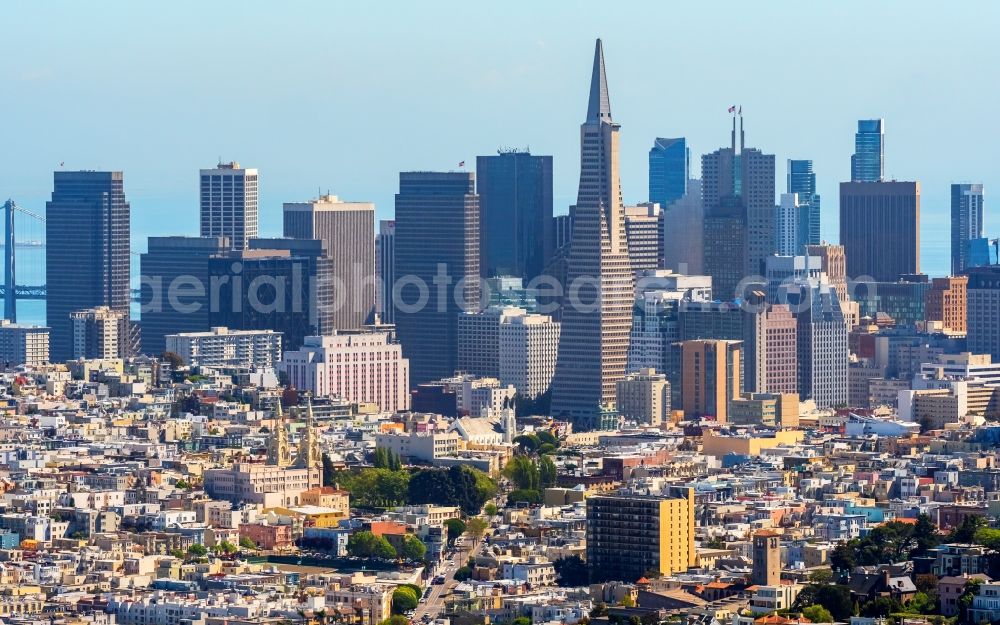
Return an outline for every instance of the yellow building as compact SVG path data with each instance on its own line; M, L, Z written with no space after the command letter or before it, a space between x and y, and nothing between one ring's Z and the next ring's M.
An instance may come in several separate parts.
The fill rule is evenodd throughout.
M767 435L747 435L727 436L721 435L713 430L707 429L702 433L703 454L719 457L731 454L755 456L760 454L762 450L778 447L784 445L793 445L802 441L805 433L800 430L781 430L767 433Z
M301 493L300 500L303 505L308 505L331 508L339 512L343 518L349 517L350 511L350 494L348 491L328 486L324 486L310 489Z
M644 495L623 494L591 496L587 500L587 561L592 581L605 581L612 580L634 582L653 570L663 576L685 571L696 564L695 539L695 509L693 488L686 488L684 497L672 498Z
M280 517L288 517L300 519L305 527L311 527L324 528L337 527L340 521L346 518L341 511L331 508L312 505L303 505L295 507L278 507L266 509L265 513L272 512Z

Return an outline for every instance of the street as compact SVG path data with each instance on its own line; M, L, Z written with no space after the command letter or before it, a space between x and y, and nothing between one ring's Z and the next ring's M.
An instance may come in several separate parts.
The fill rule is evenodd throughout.
M444 584L431 584L431 594L421 601L414 613L412 620L418 623L426 614L435 619L443 611L445 594L457 584L454 579L455 571L466 563L470 552L467 547L456 551L450 559L446 559L438 571L437 575L444 575L445 579Z

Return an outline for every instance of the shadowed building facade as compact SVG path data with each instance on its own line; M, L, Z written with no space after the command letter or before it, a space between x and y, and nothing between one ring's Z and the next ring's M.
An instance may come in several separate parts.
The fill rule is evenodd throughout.
M51 199L46 205L46 277L47 289L46 308L47 324L50 328L50 351L53 362L73 358L73 325L69 316L74 311L104 306L121 313L128 319L130 302L130 205L124 194L122 171L56 171L54 175L54 187Z
M855 280L866 277L878 282L895 282L904 274L919 274L920 216L920 186L918 182L845 182L840 184L840 244L844 246L846 257L848 278Z
M412 386L454 375L457 363L457 318L463 310L479 310L480 289L479 276L479 198L475 191L475 178L472 172L401 172L399 192L395 198L395 246L394 271L397 282L393 295L398 339L411 366L410 381Z

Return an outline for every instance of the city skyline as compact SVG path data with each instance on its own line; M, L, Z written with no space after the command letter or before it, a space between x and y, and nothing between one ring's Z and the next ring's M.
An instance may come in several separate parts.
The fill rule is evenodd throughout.
M25 62L0 61L0 74L26 95L0 104L11 125L13 144L30 147L0 157L9 176L4 191L23 205L39 209L45 200L52 169L124 169L133 213L133 248L144 249L147 235L196 234L198 209L197 171L218 156L261 170L260 217L262 235L280 233L282 203L312 199L315 189L375 202L378 218L391 218L397 172L416 169L442 170L511 145L530 146L533 154L553 155L554 213L563 214L572 203L576 184L575 121L582 114L578 96L584 75L574 62L598 35L606 38L617 73L611 78L618 114L630 122L622 143L622 185L626 205L646 200L648 147L657 136L686 136L694 162L727 140L729 105L740 104L755 145L776 156L780 178L785 159L813 159L819 194L833 199L838 183L849 179L857 119L886 119L886 178L920 180L923 194L922 268L940 276L948 272L948 202L951 182L984 182L987 196L987 232L996 230L997 214L988 208L993 176L983 152L992 142L986 99L954 103L945 97L970 58L988 66L998 53L967 31L990 21L962 6L942 16L911 10L890 29L877 31L886 45L877 78L848 71L862 52L839 48L834 26L851 17L849 9L812 8L810 16L831 26L814 34L803 60L780 57L782 63L811 64L819 76L811 102L790 104L777 81L760 80L784 45L767 34L779 26L768 20L791 10L787 4L761 7L751 19L765 30L735 57L713 50L666 67L671 80L657 80L662 66L649 64L650 44L620 28L636 9L626 9L599 28L582 27L570 37L556 33L554 23L578 19L569 12L547 6L515 38L479 37L480 27L433 42L420 40L414 55L394 56L394 63L385 63L378 43L401 28L408 8L397 11L401 21L383 20L377 37L358 42L350 32L322 46L302 36L289 49L237 49L255 69L253 82L270 87L259 91L201 68L193 59L211 55L197 24L179 24L181 10L163 18L195 44L190 49L137 25L137 10L127 6L99 26L107 34L144 38L139 52L126 59L104 45L82 46L79 59L66 60L66 47L82 41L72 29L74 8L68 5L50 20L56 44L52 50L12 33ZM646 7L652 14L691 27L667 45L675 55L690 49L737 18L724 13L709 23L696 7ZM124 102L107 103L89 84L82 84L72 107L54 97L54 87L89 76L102 60L118 68ZM367 26L375 17L313 5L268 21L279 37L293 28L316 29L306 17L354 19ZM435 90L404 108L383 92L411 88L413 68L421 64ZM892 43L934 22L938 47L892 49ZM284 96L306 88L339 96L318 106L309 103L283 104ZM901 4L866 8L867 20L852 25L862 36ZM823 239L837 241L837 213L831 200L823 214ZM380 136L393 136L424 149L392 152L380 148ZM32 9L5 9L10 24L28 24L39 17ZM220 43L237 42L237 27L214 21ZM281 68L293 60L319 72L282 73ZM264 14L249 6L239 23L257 24ZM192 103L162 96L191 90L200 94ZM959 37L942 26L959 20L967 30ZM725 82L710 78L722 66L730 76ZM515 18L501 11L492 17L501 25ZM140 69L157 68L153 86ZM108 119L120 122L113 132L105 132ZM837 91L841 77L854 87ZM823 63L837 49L838 63ZM355 55L337 55L349 44ZM934 89L920 86L925 73ZM354 119L349 128L332 120ZM648 26L635 23L637 36Z

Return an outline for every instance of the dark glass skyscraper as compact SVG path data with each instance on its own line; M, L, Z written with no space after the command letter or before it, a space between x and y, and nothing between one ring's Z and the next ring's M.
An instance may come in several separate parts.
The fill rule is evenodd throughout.
M851 182L875 182L884 180L884 119L869 119L867 120L858 120L858 128L855 138L855 151L851 159Z
M821 241L821 220L820 197L816 192L816 178L811 160L794 160L788 159L787 192L798 194L799 210L797 222L798 228L797 239L803 245L818 245Z
M401 172L399 192L395 197L395 272L397 287L394 296L397 333L405 357L410 358L411 372L410 379L413 386L454 374L457 362L457 318L462 309L459 302L465 303L465 310L478 310L480 297L479 268L479 196L475 194L475 175L469 172Z
M918 182L845 182L840 184L840 242L845 248L848 278L856 280L866 278L881 282L896 282L903 274L919 274L919 256L920 186Z
M199 237L169 236L165 237L149 237L147 252L141 255L140 264L142 278L141 291L142 344L145 354L158 355L166 349L165 335L174 333L206 331L210 329L209 311L211 307L209 282L209 258L225 253L232 247L227 237Z
M951 271L953 275L957 275L970 266L969 258L970 240L983 238L984 210L984 186L980 183L951 184Z
M705 216L704 255L704 271L713 277L713 287L717 296L727 300L737 295L732 278L737 275L741 278L764 274L764 259L776 252L775 227L775 180L774 155L765 154L757 148L744 148L744 136L741 119L738 145L735 117L733 123L731 146L702 156L702 193ZM709 222L716 216L725 221L724 227L729 231L737 219L742 219L745 231L742 236L743 253L737 257L733 255L737 241L731 236L726 235L726 245L717 245L709 231L715 227ZM713 266L727 275L712 275Z
M477 181L480 211L480 269L484 278L503 275L522 278L525 284L542 273L551 254L553 205L552 192L552 156L534 156L527 152L508 151L492 156L477 156Z
M70 312L105 305L128 316L130 301L130 207L124 193L122 171L57 171L54 175L54 188L51 199L46 205L46 278L47 288L46 309L47 323L50 328L50 352L52 362L71 358L73 353L73 336Z
M690 166L690 151L686 145L685 137L679 138L656 138L653 146L649 152L649 201L658 203L664 208L683 197L686 193Z

